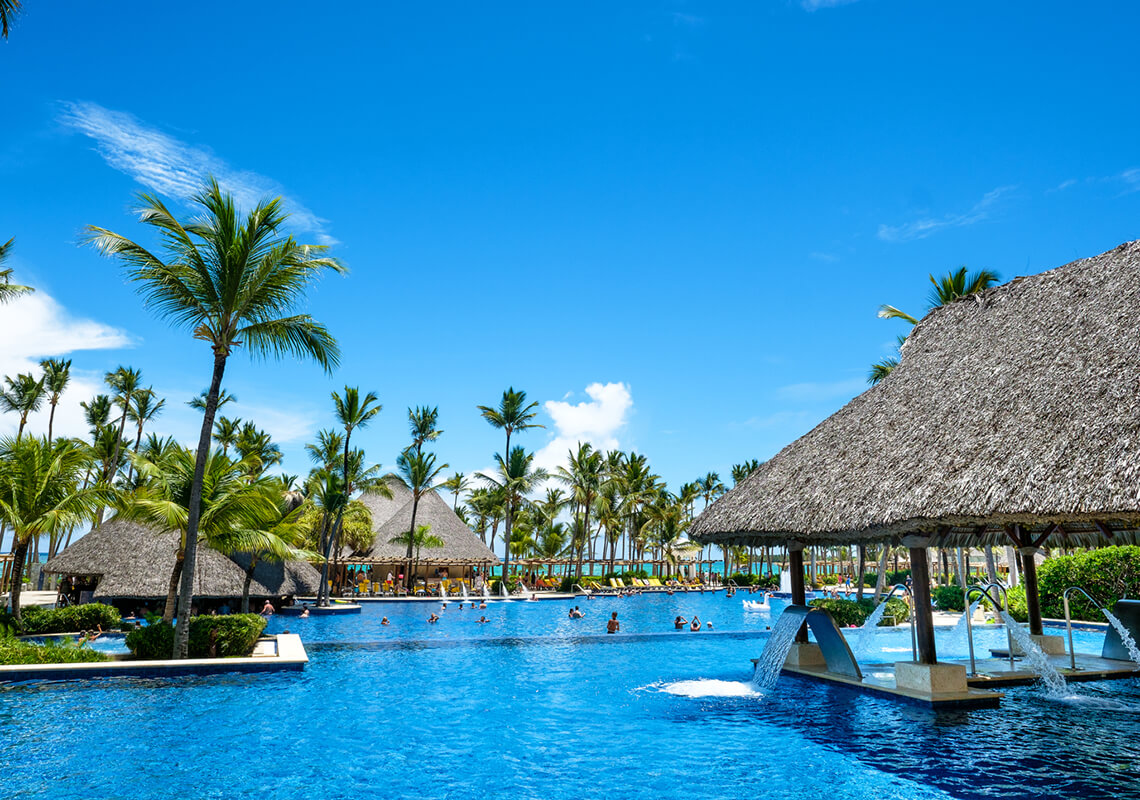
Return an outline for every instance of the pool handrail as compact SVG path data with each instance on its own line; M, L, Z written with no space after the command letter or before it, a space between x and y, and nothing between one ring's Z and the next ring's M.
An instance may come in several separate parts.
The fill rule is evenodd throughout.
M966 588L964 592L965 609L963 613L967 615L966 625L970 664L969 676L976 676L976 664L972 633L972 621L969 615L969 611L971 595L978 593L982 595L992 603L996 610L1003 608L1003 604L998 602L989 592L990 589L997 589L1004 602L1004 609L1008 615L1009 606L1007 588L1002 584L996 581L982 585L972 585ZM1007 625L1007 644L1008 656L1011 672L1014 668L1014 655L1012 634Z
M1083 588L1078 586L1072 586L1065 589L1062 594L1065 616L1070 658L1070 667L1074 672L1078 669L1076 665L1075 659L1069 599L1069 594L1074 591L1078 591L1082 594L1099 610L1104 612L1105 608Z
M571 587L573 589L577 589L582 593L590 596L591 592L581 585L577 583L573 583Z

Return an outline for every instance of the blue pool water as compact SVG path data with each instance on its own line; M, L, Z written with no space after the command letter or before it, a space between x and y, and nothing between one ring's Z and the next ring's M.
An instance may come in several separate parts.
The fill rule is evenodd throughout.
M359 616L272 619L269 630L300 633L312 659L304 674L26 684L0 688L0 798L114 797L147 798L512 798L793 798L1117 798L1140 797L1140 683L1131 681L1076 686L1077 700L1053 702L1032 686L1009 690L1001 709L938 713L785 676L768 699L751 691L749 659L760 654L772 616L743 610L741 598L691 594L577 602L587 619L567 620L568 602L492 603L486 611L448 609L436 626L425 623L436 604L369 605ZM875 632L877 660L904 658L910 653L908 633ZM672 618L695 613L714 622L717 633L673 632ZM1004 644L1002 631L982 629L976 640L979 648ZM617 609L623 633L604 635L604 619ZM1081 632L1077 649L1097 650L1101 634ZM966 654L942 648L946 658Z

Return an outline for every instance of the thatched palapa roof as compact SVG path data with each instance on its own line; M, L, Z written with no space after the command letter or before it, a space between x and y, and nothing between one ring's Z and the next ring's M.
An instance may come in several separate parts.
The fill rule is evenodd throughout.
M442 497L435 491L429 491L421 497L416 514L416 526L430 525L430 534L441 538L445 542L442 547L420 549L421 563L429 562L443 564L497 564L501 561L458 516ZM377 532L373 547L367 551L352 554L346 560L356 562L398 562L406 559L406 545L391 544L390 540L407 532L411 524L413 502L411 492L400 484L408 499L394 512L382 519L373 510L373 525ZM377 503L374 507L370 502L370 507L391 508ZM393 493L397 492L396 487L390 483Z
M166 598L178 544L178 534L172 531L160 532L147 526L115 518L96 528L45 564L45 572L99 578L95 593L95 599L129 598L134 599ZM236 598L242 595L248 556L238 556L233 559L204 546L198 546L196 562L194 596L206 598ZM250 592L253 597L266 597L316 594L320 573L307 562L291 561L284 563L261 562L255 568Z
M872 387L774 457L700 516L690 532L702 541L729 544L783 543L834 544L899 538L910 533L932 534L945 544L1007 541L1004 534L1016 524L1025 532L1024 542L1080 545L1136 541L1140 515L1140 243L1132 241L1106 253L1012 282L933 310L916 326L903 347L900 365L879 385Z

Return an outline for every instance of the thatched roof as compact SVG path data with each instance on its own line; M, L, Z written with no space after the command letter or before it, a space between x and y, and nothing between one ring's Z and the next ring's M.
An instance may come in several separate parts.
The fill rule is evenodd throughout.
M1135 541L1140 514L1140 243L1133 242L1101 255L1003 285L930 312L906 339L900 365L888 376L765 463L755 473L712 505L693 525L692 534L703 541L733 544L799 541L816 544L892 539L911 533L935 533L943 543L977 543L981 537L1004 544L1006 526L1021 525L1033 543L1052 533L1054 544Z
M430 535L439 536L444 542L444 547L420 549L421 562L460 564L466 563L497 564L501 561L458 516L442 497L436 491L428 491L419 501L415 526L430 525ZM374 516L373 524L377 532L374 544L370 550L352 554L347 561L393 562L405 560L406 545L390 544L390 540L407 532L411 524L413 501L409 498L400 509L380 523Z
M366 492L358 498L361 503L368 507L371 513L373 528L377 528L392 517L408 502L413 498L412 492L400 478L392 474L388 474L382 479L391 493L391 499L376 492Z
M159 532L149 527L115 518L97 527L44 565L45 572L99 578L95 594L96 599L126 598L137 599L159 599L166 598L178 544L176 531ZM194 596L208 598L239 598L242 594L245 577L244 568L230 558L201 545L197 551ZM319 572L308 563L296 561L285 564L261 563L255 568L250 596L267 597L315 593L319 583ZM237 556L242 565L248 564L248 557Z

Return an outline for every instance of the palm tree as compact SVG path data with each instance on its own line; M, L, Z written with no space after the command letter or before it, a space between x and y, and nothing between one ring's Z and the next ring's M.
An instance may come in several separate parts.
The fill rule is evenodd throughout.
M450 466L446 463L437 466L435 454L416 451L414 447L408 447L397 459L397 467L406 484L413 494L412 514L408 532L417 530L416 523L419 501L432 487L440 475ZM408 547L406 557L411 562L413 554L413 537L407 540ZM407 588L412 589L413 571L409 568L407 576Z
M683 535L689 524L682 504L675 497L663 492L658 502L648 507L649 521L647 525L652 540L661 550L663 558L667 563L676 566L683 554L697 552L701 549L700 545L683 539Z
M251 585L256 568L260 561L304 560L309 561L317 560L320 555L301 549L304 532L303 526L298 520L302 512L303 496L298 493L289 491L288 484L278 484L274 487L270 481L269 493L276 496L271 512L268 506L250 520L251 530L259 530L267 534L264 541L251 540L252 549L246 552L250 561L245 568L245 577L240 609L241 613L250 613L249 598Z
M0 0L0 35L7 40L11 21L21 9L21 0Z
M19 414L19 424L16 439L20 438L26 425L29 414L39 410L45 394L44 378L37 379L29 373L18 374L15 379L5 376L4 380L8 388L0 391L0 411Z
M118 456L120 452L129 410L134 401L137 394L144 391L141 386L141 372L135 369L120 366L116 371L106 373L104 380L114 392L113 401L121 410L118 433L119 449L114 460L118 463ZM106 474L105 479L109 480L114 476Z
M241 431L242 420L238 419L231 419L223 416L218 418L215 424L213 436L214 441L223 447L223 454L228 455L228 449L236 444L239 435Z
M235 348L245 346L253 356L292 356L313 359L329 372L339 363L339 348L327 328L306 314L292 313L302 303L311 284L325 271L345 272L339 262L325 255L326 248L299 244L281 232L287 218L280 198L261 202L242 220L234 200L211 176L205 188L191 200L203 213L187 224L181 223L157 196L140 195L142 222L156 231L165 249L165 260L120 234L94 226L88 228L89 240L105 255L119 257L149 307L178 327L188 328L195 338L209 343L214 365L196 455L196 464L188 513L185 564L178 606L177 655L185 658L188 649L189 615L201 511L201 496L214 419L227 360Z
M449 478L443 482L442 487L453 493L454 497L453 502L453 511L458 512L458 504L459 496L469 487L469 482L465 474L460 472L456 472Z
M317 443L306 443L305 449L311 461L319 468L332 470L341 460L341 453L344 446L344 436L338 431L330 429L323 429L317 432Z
M81 406L84 410L84 415L90 431L94 435L101 428L108 425L112 406L110 396L100 394L95 396L88 402L80 402Z
M133 452L138 453L142 440L145 425L161 413L165 405L165 399L159 399L152 387L136 394L134 401L127 411L127 417L136 427L136 437Z
M928 276L933 288L928 296L928 311L951 303L963 297L980 293L1000 282L1000 278L997 272L985 269L970 274L964 265L957 270L937 279L932 274ZM878 383L893 371L900 361L897 357L889 357L872 365L868 375L868 383L874 385ZM893 306L885 304L880 306L878 316L884 319L902 319L914 326L920 321L913 316ZM899 335L898 342L899 348L905 340L906 335Z
M0 304L4 304L21 295L30 293L35 290L30 287L11 283L12 270L9 268L0 270ZM0 246L0 265L4 262L10 253L14 238ZM4 15L5 3L15 2L15 0L0 0L0 20L3 24L4 37L7 37L7 19Z
M30 436L22 439L9 437L0 441L0 521L13 532L14 571L10 597L12 612L17 619L21 617L20 597L22 572L30 544L45 533L53 537L90 521L94 516L96 507L112 500L113 492L105 487L79 488L84 475L91 465L89 450L81 443L71 439L61 439L51 444L44 438Z
M425 406L408 410L409 426L413 442L411 446L418 453L422 452L422 447L425 442L434 441L444 432L438 429L438 407L429 408Z
M430 525L419 525L414 528L414 534L410 531L402 533L390 539L389 544L407 545L408 559L413 562L413 566L409 573L413 572L417 569L421 549L425 547L430 548L436 548L443 547L445 543L443 539L430 533ZM409 589L411 584L409 574Z
M505 430L506 442L504 452L509 460L512 452L510 444L512 432L545 426L531 422L537 415L538 402L526 403L526 391L514 391L513 386L504 392L497 409L487 406L477 406L483 418L495 428ZM511 537L511 524L513 508L512 502L508 499L506 513L505 541L509 542ZM509 547L503 567L504 579L509 559Z
M273 442L269 433L259 429L251 422L244 422L233 444L239 458L248 464L250 478L259 478L265 471L279 463L283 460L283 455L279 446Z
M275 552L287 558L293 551L270 531L264 530L265 521L277 515L276 497L270 481L248 481L249 464L233 460L220 453L212 452L207 459L200 490L200 524L196 535L207 546L227 554L242 552ZM124 497L118 512L125 519L152 526L161 531L175 530L180 534L163 617L169 623L176 614L183 615L182 602L186 572L191 566L186 556L189 546L190 505L193 497L197 459L191 451L179 447L161 461L153 462L140 457L133 459L145 486L132 495ZM178 645L176 641L173 658L178 656Z
M369 392L361 398L358 387L350 387L345 385L343 397L334 391L331 395L334 403L336 419L344 426L345 433L343 440L343 462L342 475L347 496L351 497L354 488L350 480L349 469L349 451L351 435L356 428L366 427L370 420L382 411L382 407L375 392ZM327 580L329 550L323 552L325 560L322 569L321 592L325 594L325 598L317 597L319 605L327 600L328 585ZM343 506L338 516L328 546L334 547L339 538L343 512Z
M47 437L49 444L53 437L53 426L57 405L70 380L70 374L71 360L55 359L45 359L39 363L44 372L44 381L45 389L48 394L50 409Z
M200 411L205 411L208 394L208 390L203 390L201 393L185 403L191 408ZM219 393L218 401L216 405L215 411L219 410L225 405L230 402L236 402L238 399L236 395L229 394L224 388Z
M509 567L512 520L514 509L518 508L523 498L535 490L550 476L545 469L533 467L534 453L529 454L521 447L516 446L510 452L506 461L499 453L494 456L497 468L497 475L493 477L484 475L484 479L502 491L505 502L506 513L505 540L506 544L503 568L503 581L507 576Z
M602 454L595 450L591 444L579 442L577 451L570 451L568 455L568 467L558 467L554 478L569 487L574 502L582 519L582 526L588 541L590 529L590 513L596 498L602 487L602 480L604 475ZM579 542L576 573L581 578L585 546L585 542Z
M756 459L752 459L741 464L733 465L731 472L732 479L735 486L739 484L759 468L761 462Z

